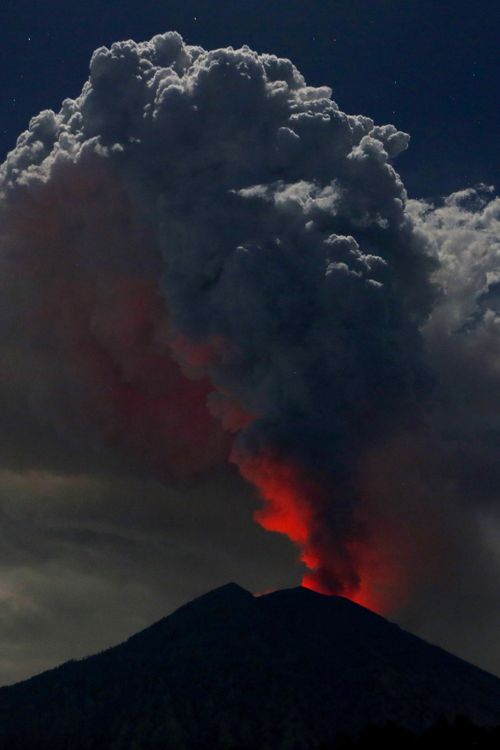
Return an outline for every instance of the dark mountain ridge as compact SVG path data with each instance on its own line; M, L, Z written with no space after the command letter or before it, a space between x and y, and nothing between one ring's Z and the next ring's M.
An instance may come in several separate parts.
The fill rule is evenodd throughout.
M81 661L73 661L18 684L0 689L0 748L12 750L75 750L97 748L113 750L213 750L219 748L307 750L332 741L341 730L357 735L366 724L392 723L420 732L441 717L467 716L479 725L500 724L500 680L450 654L406 632L376 614L341 597L326 597L300 587L256 597L235 584L228 584L193 601L118 646Z

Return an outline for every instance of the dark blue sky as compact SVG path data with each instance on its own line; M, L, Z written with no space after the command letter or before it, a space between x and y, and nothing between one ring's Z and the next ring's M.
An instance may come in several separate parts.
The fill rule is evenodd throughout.
M96 47L124 38L146 39L162 31L177 29L187 41L207 47L248 44L255 49L290 57L312 84L330 84L342 110L371 116L380 123L391 122L412 134L411 150L398 159L399 168L412 195L429 196L449 192L480 181L497 183L500 164L500 110L498 106L500 5L496 0L444 0L213 0L209 2L198 0L88 0L84 3L30 0L3 0L0 9L0 56L3 86L0 107L0 151L3 156L32 116L45 107L57 108L64 97L77 95L87 75L89 56Z

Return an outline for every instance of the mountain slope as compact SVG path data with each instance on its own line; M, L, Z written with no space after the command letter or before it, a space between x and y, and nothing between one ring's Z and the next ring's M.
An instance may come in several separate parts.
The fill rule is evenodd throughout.
M228 584L191 602L119 646L82 661L71 662L19 684L0 689L0 748L19 750L104 748L112 750L251 748L310 748L323 742L331 742L340 730L357 732L369 722L384 723L389 720L418 731L434 722L439 716L463 714L482 724L500 724L500 680L425 642L371 612L340 597L326 597L302 588L280 591L257 598L235 584Z

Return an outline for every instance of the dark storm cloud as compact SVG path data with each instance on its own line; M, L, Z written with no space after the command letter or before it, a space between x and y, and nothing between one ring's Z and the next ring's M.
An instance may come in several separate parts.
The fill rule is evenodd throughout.
M243 48L208 51L187 45L173 32L140 44L124 42L94 52L88 81L78 99L65 101L60 113L45 112L35 117L2 168L6 237L9 252L12 305L36 331L28 346L27 368L41 371L39 404L68 435L81 434L86 418L101 436L170 477L200 472L227 459L228 445L214 417L238 435L230 456L269 501L260 522L289 534L303 549L318 586L334 591L353 590L359 581L358 561L349 544L358 533L354 515L359 458L373 435L413 416L430 383L421 354L419 328L430 311L434 293L429 277L433 264L423 235L416 234L405 210L405 190L390 161L407 146L408 136L391 125L377 126L368 117L345 115L331 99L331 89L309 87L291 62ZM287 510L268 485L277 465L277 475L294 479L296 502ZM29 287L19 289L20 267Z
M85 615L86 630L98 634L104 617L112 627L125 610L119 591L140 615L110 637L115 640L167 606L163 575L179 577L179 601L212 583L235 577L251 588L284 583L291 559L262 529L246 530L253 505L250 492L227 464L230 458L268 501L257 517L265 528L287 533L301 548L316 588L354 593L360 580L380 603L400 604L400 616L427 634L439 633L436 619L416 620L416 609L444 601L449 617L461 595L482 578L483 592L473 600L486 608L498 577L496 522L498 351L498 203L482 188L452 195L440 207L409 200L391 161L409 144L406 133L339 111L327 87L311 88L288 60L231 48L209 51L187 45L173 32L139 45L131 41L96 50L82 95L34 118L0 170L1 228L0 401L5 427L1 440L5 520L6 642L19 621L19 639L37 622L48 644L58 616L72 623L91 599L102 614ZM61 602L49 592L56 569L61 571ZM71 653L71 645L52 652L55 659ZM104 644L93 634L84 650Z

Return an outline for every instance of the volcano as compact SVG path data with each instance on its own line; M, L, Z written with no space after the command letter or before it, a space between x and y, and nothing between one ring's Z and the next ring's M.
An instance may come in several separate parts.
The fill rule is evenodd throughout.
M72 661L20 683L0 689L0 748L21 749L81 750L85 748L201 750L219 748L293 748L305 750L333 741L340 731L357 735L367 724L381 725L392 722L414 731L422 731L442 717L466 716L480 725L500 724L500 680L407 632L378 615L340 596L325 596L300 587L256 597L233 582L199 597L116 647L80 661Z

